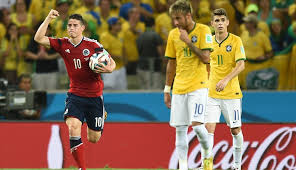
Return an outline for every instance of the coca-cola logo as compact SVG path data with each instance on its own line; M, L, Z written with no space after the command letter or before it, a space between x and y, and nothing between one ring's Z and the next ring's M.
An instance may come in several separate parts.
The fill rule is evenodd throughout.
M244 142L243 148L242 169L257 170L285 170L283 169L292 170L296 170L296 150L295 137L296 127L283 127L276 130L271 133L261 142L257 140L247 141L246 139ZM214 165L214 169L218 168L221 169L229 169L231 166L233 161L232 156L232 141L222 140L216 143L213 149ZM189 154L188 161L188 165L190 169L195 168L200 166L201 164L200 156L201 152L201 147L199 143L192 147L194 147ZM178 169L178 160L176 150L174 150L171 156L168 169ZM195 134L192 130L188 135L189 143L192 143L193 140L196 140ZM245 132L245 136L253 134Z

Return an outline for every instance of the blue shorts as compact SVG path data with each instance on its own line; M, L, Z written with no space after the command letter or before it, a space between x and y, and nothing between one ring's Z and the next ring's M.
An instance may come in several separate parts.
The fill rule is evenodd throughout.
M89 129L97 131L102 131L104 126L104 121L105 111L102 97L82 97L75 95L72 93L67 93L66 104L64 112L64 120L68 117L74 117L78 119L83 123L85 119Z

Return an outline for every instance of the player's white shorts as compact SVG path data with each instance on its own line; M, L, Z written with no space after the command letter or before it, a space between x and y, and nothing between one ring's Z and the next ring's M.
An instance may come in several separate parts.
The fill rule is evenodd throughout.
M218 123L220 118L221 112L222 110L222 113L227 124L230 128L241 127L241 122L242 104L242 100L240 99L219 99L208 97L207 110L205 116L205 122L208 123Z
M173 94L172 97L171 106L170 125L175 127L178 126L191 125L191 122L199 122L204 123L204 117L205 115L208 96L208 90L207 88L197 89L196 91L185 94Z

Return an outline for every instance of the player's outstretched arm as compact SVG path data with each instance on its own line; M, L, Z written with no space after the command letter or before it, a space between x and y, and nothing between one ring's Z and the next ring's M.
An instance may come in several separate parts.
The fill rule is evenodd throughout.
M34 40L40 44L42 45L49 46L50 46L50 42L48 37L46 36L46 32L49 24L51 20L56 18L58 15L59 17L59 15L58 11L51 9L51 10L48 15L38 29L34 37Z

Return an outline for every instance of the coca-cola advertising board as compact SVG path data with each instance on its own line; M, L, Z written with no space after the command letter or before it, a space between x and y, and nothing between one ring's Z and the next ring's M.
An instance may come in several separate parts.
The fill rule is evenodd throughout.
M174 146L175 134L174 128L170 127L167 123L105 123L103 135L98 144L93 144L86 141L86 127L84 124L82 138L86 148L86 162L88 168L100 168L108 166L114 168L164 168L174 169L178 168L178 161ZM64 123L58 123L48 122L38 123L0 122L1 141L0 148L0 168L67 168L76 165L69 151L69 137L67 128ZM244 136L243 161L242 169L257 170L261 170L266 169L271 170L296 169L296 124L244 124L242 128ZM214 157L214 168L221 169L226 169L230 168L232 161L232 139L228 127L223 124L218 124L216 129L213 153ZM200 146L191 128L188 133L189 145L188 162L189 168L194 168L200 166Z

